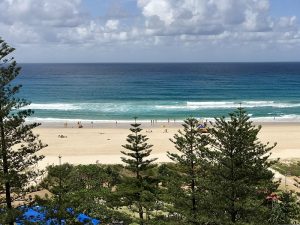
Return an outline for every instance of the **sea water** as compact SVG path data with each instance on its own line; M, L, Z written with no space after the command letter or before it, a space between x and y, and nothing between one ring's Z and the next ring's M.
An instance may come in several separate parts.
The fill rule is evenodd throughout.
M199 118L209 118L225 116L240 106L246 109L253 120L270 121L300 121L300 63L172 63L168 64L162 63L112 64L19 64L22 68L20 76L14 82L23 85L19 96L33 102L28 108L34 109L35 113L31 120L50 121L88 120L92 121L131 120L136 116L141 120L181 120L187 117L192 116Z

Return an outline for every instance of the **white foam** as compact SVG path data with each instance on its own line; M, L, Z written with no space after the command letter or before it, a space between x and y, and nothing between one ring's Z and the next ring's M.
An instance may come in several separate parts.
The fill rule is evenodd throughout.
M300 103L288 103L284 102L266 101L247 101L235 102L231 101L229 102L187 102L187 106L199 106L205 108L236 108L240 106L244 107L245 108L266 107L282 108L295 107L300 107Z
M240 105L244 108L259 108L263 107L282 108L300 107L300 103L274 102L276 101L245 101L239 102L229 101L211 102L213 101L193 102L189 101L185 103L181 103L175 102L171 105L166 105L158 103L151 105L147 102L134 103L130 102L128 103L124 102L120 103L71 103L33 103L23 108L25 109L42 110L74 111L77 110L96 112L102 112L106 113L113 112L119 112L142 111L163 110L186 110L209 109L223 109L238 108Z
M42 103L44 104L37 103L33 103L25 107L23 107L23 109L44 110L49 110L68 111L72 111L79 110L95 112L125 112L129 111L138 107L142 107L140 108L143 109L144 105L140 106L138 105L136 106L131 104L121 103L73 103L75 104L67 103Z
M187 101L186 105L156 105L155 108L160 109L166 110L177 109L195 110L198 109L225 109L242 107L245 108L260 108L264 107L281 108L285 108L300 107L300 103L287 103L283 102L267 101L246 101L236 102L232 101L214 102L191 102Z
M47 110L61 110L65 111L70 110L77 110L81 108L73 104L65 103L57 103L45 104L33 103L27 106L23 107L23 109L30 109Z

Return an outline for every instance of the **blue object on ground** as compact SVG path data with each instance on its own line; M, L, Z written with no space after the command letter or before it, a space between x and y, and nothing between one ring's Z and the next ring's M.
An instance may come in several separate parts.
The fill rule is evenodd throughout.
M79 222L87 223L87 222L91 221L92 218L88 216L85 216L87 215L80 213L82 214L79 214L77 218Z
M28 221L29 222L38 222L44 220L45 220L45 215L32 209L28 209L23 215L24 219Z
M97 225L101 223L101 221L97 219L92 219L92 221L91 221L93 225Z
M82 214L79 214L77 218L79 222L86 223L90 223L90 221L93 225L97 225L100 224L100 220L94 219L86 215L81 213Z
M24 225L26 221L27 222L45 222L46 216L46 212L43 207L35 206L36 207L28 208L24 207L20 207L24 212L22 217L23 218L18 220L16 224L19 225ZM102 222L100 220L94 219L82 213L81 213L76 217L78 221L84 224L89 224L98 225ZM55 225L59 224L58 220L56 219L50 219L46 221L46 225ZM68 207L67 211L73 214L74 213L73 209L69 208ZM65 220L62 220L61 223L62 225L66 225L66 224Z

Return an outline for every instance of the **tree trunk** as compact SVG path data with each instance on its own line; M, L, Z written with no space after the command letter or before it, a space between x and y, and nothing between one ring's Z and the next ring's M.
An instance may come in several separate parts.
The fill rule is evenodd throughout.
M11 190L10 183L7 179L9 176L9 170L8 172L9 167L7 157L7 152L5 140L5 135L4 131L3 118L0 118L0 122L1 138L1 149L3 164L3 172L5 179L6 177L5 186L5 192L7 209L10 211L11 211L12 207L11 194ZM9 225L13 225L14 223L13 221L9 221Z
M198 224L196 222L196 205L195 190L195 185L194 170L194 166L192 162L192 170L193 170L191 186L192 196L192 215L193 219L192 223L194 224Z
M231 217L231 221L232 223L236 223L236 216L237 214L235 210L233 209L230 213ZM232 206L234 209L234 202Z
M230 212L229 210L231 217L231 221L232 223L236 223L236 219L237 213L235 207L236 192L234 190L234 186L231 186L232 189L231 194L231 201ZM233 183L235 179L234 178L234 173L235 169L234 171L235 166L234 168L233 150L231 150L231 156L230 154L231 162L231 179ZM235 185L234 183L233 185Z
M143 225L144 224L143 217L143 209L141 205L139 203L139 212L140 224Z
M193 220L192 222L193 224L197 224L196 221L196 203L195 190L196 186L195 181L195 169L194 160L192 156L191 163L191 177L192 175L191 183L192 199L191 198L192 202L192 216ZM194 155L193 140L190 144L190 148L191 154L193 157Z

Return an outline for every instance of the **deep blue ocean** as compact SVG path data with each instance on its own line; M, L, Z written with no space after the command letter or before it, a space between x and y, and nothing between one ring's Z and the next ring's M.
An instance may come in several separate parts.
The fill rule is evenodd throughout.
M205 118L217 117L228 114L240 105L245 108L254 120L273 121L275 116L275 121L300 121L300 63L176 63L172 64L156 63L140 64L19 64L22 68L21 73L15 82L23 85L20 95L33 103L29 107L35 110L34 119L45 121L78 120L130 120L135 116L142 120L156 119L160 120L173 119L180 120L190 116Z

